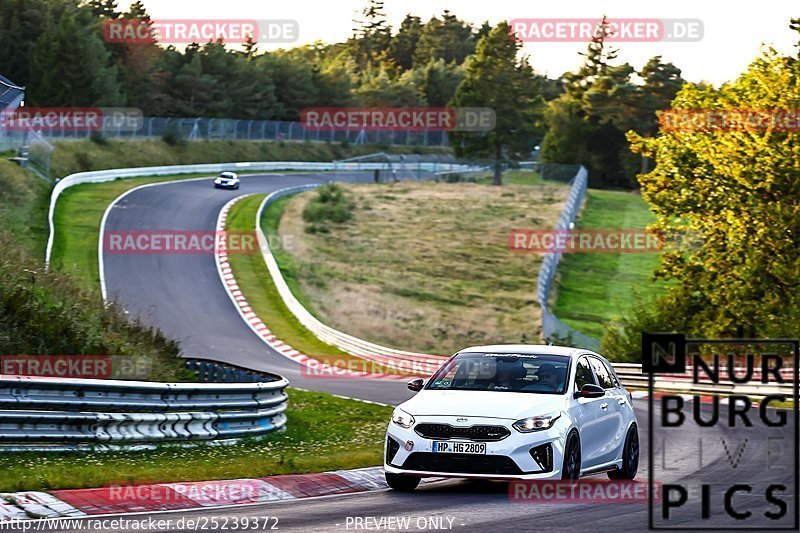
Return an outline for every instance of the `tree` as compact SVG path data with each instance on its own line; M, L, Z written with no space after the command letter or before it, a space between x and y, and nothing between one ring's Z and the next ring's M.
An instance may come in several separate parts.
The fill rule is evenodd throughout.
M248 34L245 41L242 45L243 49L242 53L246 59L251 60L257 55L257 42L252 34Z
M397 34L392 37L389 47L389 54L395 64L402 70L408 70L412 68L415 51L422 31L422 24L419 17L407 14L401 24Z
M518 157L532 148L532 140L536 133L536 123L540 117L542 98L536 91L537 85L531 68L526 59L518 60L517 56L522 44L512 36L507 22L501 22L478 42L475 56L467 62L464 80L459 85L450 106L455 107L487 107L494 110L496 117L495 128L487 132L450 132L451 141L458 156L474 156L487 155L494 158L494 185L501 185L501 180L504 157Z
M445 9L441 20L433 16L423 27L414 54L414 66L424 66L432 60L442 59L447 63L454 62L459 65L471 54L475 52L476 39L472 26L460 20Z
M144 20L149 21L151 19L142 1L141 0L137 0L131 4L126 15L126 18L137 20Z
M27 98L32 105L45 106L117 106L124 102L117 79L117 70L115 66L109 66L109 52L104 48L103 43L95 33L83 31L70 11L65 11L61 16L58 24L48 28L37 41L32 63L30 82Z
M391 29L387 23L387 17L385 13L383 0L368 0L368 4L361 12L363 19L353 21L356 25L354 29L354 35L350 42L354 58L361 69L365 69L369 66L375 66L387 59L388 50L391 37Z
M324 107L342 107L352 105L355 99L355 88L358 84L357 67L351 56L345 52L335 53L331 52L321 61L315 71L315 84L318 88L318 96L317 105Z
M421 102L410 71L397 78L392 78L386 69L370 69L363 74L361 83L355 92L360 104L369 107L412 107L419 106Z
M118 10L118 0L88 0L86 4L89 8L95 18L99 18L118 19L121 14Z
M463 69L453 63L448 64L442 59L432 60L421 70L416 82L418 89L428 106L435 107L444 107L453 97L457 89L464 77Z
M2 74L6 77L21 85L28 85L30 81L29 74L37 40L50 26L54 25L63 9L77 6L66 3L56 4L49 0L0 0L0 48L3 52L2 65Z
M676 284L653 304L656 330L666 325L666 316L683 326L688 337L797 337L800 333L800 215L800 132L791 127L783 129L758 129L734 128L722 131L663 130L653 139L629 132L634 151L649 156L657 163L651 172L639 176L643 195L658 218L652 229L668 235L689 233L697 235L693 249L664 252L657 277L674 280ZM800 108L800 59L767 50L735 80L718 88L686 83L672 102L675 109L726 111L738 110L791 111ZM621 337L629 339L640 334L640 330L628 326Z
M541 156L543 161L554 163L580 163L587 166L592 184L604 186L612 185L632 187L636 170L635 161L629 149L624 132L634 126L637 89L630 79L635 70L629 64L615 65L610 64L617 57L617 50L608 47L606 41L610 33L609 23L604 16L586 50L582 55L585 59L581 67L575 72L566 72L562 78L565 91L562 95L551 101L546 115L547 131L542 143Z
M314 65L308 62L301 61L290 52L277 52L269 54L260 57L258 63L260 68L269 74L274 83L275 93L279 107L279 116L284 120L299 121L301 110L316 105L319 95L319 90L315 83L316 75Z
M199 45L193 44L188 46L185 53L180 59L180 66L172 79L170 90L174 103L174 112L179 116L186 116L191 117L202 116L212 101L212 90L215 84L214 78L203 72L203 63Z
M655 135L658 130L657 112L669 108L670 104L684 83L681 74L681 70L671 63L663 63L660 56L652 57L648 62L638 73L644 82L637 90L633 112L634 122L629 128L643 136L648 137ZM650 159L642 154L640 172L644 175L649 169Z

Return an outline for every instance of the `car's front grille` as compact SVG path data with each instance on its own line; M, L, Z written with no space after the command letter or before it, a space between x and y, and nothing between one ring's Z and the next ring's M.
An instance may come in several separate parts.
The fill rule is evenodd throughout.
M416 452L409 455L402 467L403 469L427 472L439 472L469 474L517 475L524 473L510 457L498 455L483 455Z
M415 432L424 438L445 440L450 439L463 439L475 441L499 441L509 436L510 432L507 428L502 426L482 425L477 425L461 427L438 423L420 423L415 428Z

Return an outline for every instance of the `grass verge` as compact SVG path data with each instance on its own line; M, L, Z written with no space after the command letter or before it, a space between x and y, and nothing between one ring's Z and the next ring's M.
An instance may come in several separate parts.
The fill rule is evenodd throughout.
M532 186L541 185L543 182L539 174L534 171L514 170L510 170L503 173L502 178L502 183L505 185L525 185ZM489 185L493 183L493 176L490 172L486 174L480 174L475 178L476 183Z
M200 445L196 447L162 446L156 451L92 453L46 453L0 454L0 491L39 490L98 487L113 485L262 477L279 474L317 472L329 470L357 468L381 464L384 431L393 408L339 398L327 394L290 389L287 430L258 440L249 439L230 446Z
M277 337L283 340L302 353L322 359L329 358L349 360L352 356L319 340L306 328L300 323L283 302L260 253L242 254L230 253L229 258L232 271L240 288L252 309ZM253 195L237 202L231 208L226 223L226 231L254 233L256 216L260 204L266 195ZM266 211L265 218L272 219L279 217L287 199L281 199L271 205ZM263 227L266 235L276 235L272 229L273 224L268 223Z
M534 341L538 336L540 308L535 296L535 284L541 257L534 254L512 253L508 247L509 232L518 228L550 228L556 223L569 187L557 182L538 185L506 185L499 187L473 183L402 182L389 184L341 185L353 199L352 217L344 223L330 223L320 232L303 219L306 207L316 194L311 192L293 196L287 203L279 226L280 241L292 244L278 260L289 284L301 302L323 322L357 337L388 346L426 353L448 354L469 345Z
M613 318L622 314L634 303L635 290L643 297L663 292L667 286L664 282L653 282L652 275L659 264L659 254L654 252L639 253L580 253L564 254L559 269L559 279L554 312L562 321L585 334L598 339L602 337L606 326ZM646 203L639 195L631 192L599 190L589 189L586 204L576 224L577 228L583 230L628 229L642 229L655 220Z
M232 253L228 256L232 271L251 308L276 336L301 352L331 366L359 371L406 374L403 368L395 367L390 368L352 355L322 341L298 321L284 303L259 252L244 254ZM293 293L298 294L297 280L292 276L286 277L286 272L294 272L288 266L291 259L276 241L278 225L289 198L283 198L273 203L264 210L262 221L262 227L268 237L276 259ZM230 210L226 224L226 231L237 233L242 232L249 234L255 231L255 221L259 205L266 195L254 195L236 202Z

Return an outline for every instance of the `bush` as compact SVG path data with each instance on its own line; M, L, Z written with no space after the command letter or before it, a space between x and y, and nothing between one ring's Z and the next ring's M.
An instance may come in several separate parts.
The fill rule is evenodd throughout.
M177 123L173 123L168 126L165 132L162 137L162 140L167 144L171 146L178 146L186 144L186 139Z
M107 136L101 131L93 131L90 136L90 140L94 143L101 146L105 146L109 144L109 140Z
M45 355L122 355L150 360L153 364L151 379L190 379L190 373L182 369L178 360L179 346L159 332L136 321L129 321L120 307L104 304L98 293L80 288L71 275L47 270L16 242L16 238L0 230L0 244L4 251L0 264L0 355L30 354Z
M678 304L673 291L659 296L653 296L643 299L638 290L633 288L634 302L632 308L609 324L601 340L601 352L610 360L617 362L641 362L641 334L645 332L672 331L693 334L688 328L688 324L679 317L675 310Z
M330 223L341 224L350 220L356 204L348 193L340 186L336 184L327 184L318 188L315 195L306 205L303 211L303 220L309 224L306 228L307 232L311 233L328 231L322 224Z
M94 162L91 155L87 152L80 152L75 155L75 163L77 167L77 171L81 172L93 170L94 166Z

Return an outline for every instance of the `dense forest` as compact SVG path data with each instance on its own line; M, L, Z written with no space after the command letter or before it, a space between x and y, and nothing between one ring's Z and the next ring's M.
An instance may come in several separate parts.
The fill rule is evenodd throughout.
M595 184L633 186L635 174L649 165L646 159L631 153L624 133L630 129L649 137L657 130L655 110L665 109L683 83L679 69L655 56L638 71L629 64L616 64L616 51L608 48L602 26L588 46L583 67L554 80L535 72L535 59L523 56L506 23L474 25L447 11L426 21L409 13L397 28L389 27L382 0L370 0L355 20L351 38L339 43L314 43L265 53L253 39L241 46L230 46L221 41L190 44L180 49L155 43L108 43L103 38L103 24L114 19L150 20L143 1L134 2L126 13L119 10L117 0L0 0L0 74L26 87L27 106L120 106L140 108L145 116L162 116L297 120L307 107L371 106L406 107L458 105L495 108L498 125L489 135L453 134L452 140L458 155L496 158L499 162L526 157L535 146L541 146L543 160L561 163L583 163L589 167Z

